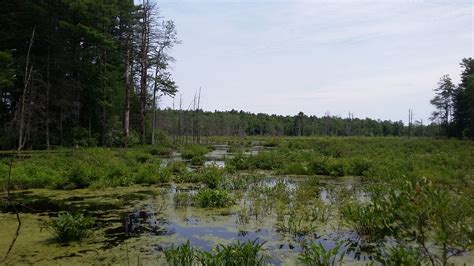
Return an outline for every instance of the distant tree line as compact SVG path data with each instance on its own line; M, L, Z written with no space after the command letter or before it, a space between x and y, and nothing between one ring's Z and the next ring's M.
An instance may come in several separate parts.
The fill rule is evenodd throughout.
M150 0L142 0L138 5L132 0L14 0L16 1L0 1L0 148L44 148L52 146L90 145L123 146L130 144L152 142L146 135L151 126L150 111L155 109L157 97L163 94L174 95L177 89L169 70L173 59L169 54L170 49L178 42L174 21L163 21L157 7Z
M449 137L467 138L474 139L474 59L470 58L464 58L460 64L462 68L461 79L461 84L455 85L449 75L443 75L438 83L438 86L435 90L435 97L431 100L431 104L435 107L435 111L432 113L431 120L439 126L439 135Z
M376 120L368 118L362 119L350 116L346 118L328 115L318 117L313 115L309 116L301 112L294 116L270 115L261 113L257 114L237 110L211 112L200 110L174 110L169 108L157 111L157 120L160 128L168 135L179 141L196 141L198 137L215 136L421 136L437 136L439 128L436 124L424 125L419 120L410 125L404 125L403 121ZM195 119L198 115L199 120Z

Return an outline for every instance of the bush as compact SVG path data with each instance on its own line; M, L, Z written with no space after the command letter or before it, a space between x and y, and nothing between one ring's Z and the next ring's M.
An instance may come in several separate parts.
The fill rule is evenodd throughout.
M210 188L213 189L221 187L223 182L225 173L224 170L214 165L212 165L202 169L202 172L200 173L201 177L200 180Z
M202 208L215 208L226 207L231 205L234 203L232 198L228 193L227 191L219 189L211 189L208 188L204 189L200 189L195 197L195 201L194 201L196 205Z
M90 231L94 224L94 219L89 217L85 217L81 214L71 214L68 212L60 214L55 218L47 224L50 230L54 233L55 237L59 242L63 242L78 241L90 235Z
M205 157L202 155L197 155L193 156L191 160L191 164L195 166L200 166L204 165L205 161Z
M203 156L210 151L209 150L207 147L195 144L188 144L181 148L181 156L183 159L190 160L194 157L197 156Z
M230 171L228 172L233 172L243 170L249 170L251 167L250 159L241 152L239 152L232 157L228 159L226 159L225 166L226 170Z

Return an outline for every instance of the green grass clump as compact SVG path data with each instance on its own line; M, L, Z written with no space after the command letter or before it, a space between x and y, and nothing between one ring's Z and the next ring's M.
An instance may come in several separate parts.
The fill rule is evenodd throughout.
M84 238L89 236L92 228L94 224L94 218L86 217L81 214L72 214L67 212L57 215L59 216L46 224L54 234L56 239L60 242L80 241Z
M190 193L182 192L177 192L176 194L175 192L174 198L175 206L178 208L185 208L193 204L194 197Z
M194 157L198 156L202 156L209 152L209 150L207 147L195 144L187 144L180 149L182 159L190 160Z
M341 265L343 264L345 252L339 252L342 245L342 241L332 248L327 249L320 243L317 244L311 241L308 246L307 242L304 246L303 252L299 254L298 259L301 263L305 265L318 266L333 266L338 264ZM337 254L342 253L339 255Z
M202 182L212 189L219 188L221 187L225 177L225 171L222 169L214 165L210 165L202 169L200 173L201 177L201 182Z
M196 255L196 251L190 244L189 240L183 244L176 247L173 245L169 248L164 250L165 258L168 264L172 266L191 266L196 265L199 259Z
M218 208L225 207L229 206L233 204L233 199L230 194L226 191L221 189L211 189L207 188L205 189L200 189L196 195L194 201L196 205L202 208Z
M237 241L226 246L221 244L209 251L204 251L198 250L192 247L189 241L177 247L173 245L164 251L166 260L169 265L178 266L207 265L229 265L256 266L265 265L268 257L262 254L264 243L258 243L258 238L257 240L244 242Z
M202 155L197 155L193 156L191 160L191 164L194 166L200 166L204 165L205 161L205 157Z

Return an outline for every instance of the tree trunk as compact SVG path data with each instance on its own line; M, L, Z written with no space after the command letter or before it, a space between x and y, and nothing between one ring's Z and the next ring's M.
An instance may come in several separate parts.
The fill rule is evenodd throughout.
M124 147L127 148L128 146L128 142L130 131L130 108L131 80L131 44L131 39L130 35L127 36L126 47L127 45L126 50L127 50L126 54L125 71L124 76L125 74L125 98L124 115L123 120L124 140Z
M22 150L24 143L24 127L25 113L26 107L25 109L27 91L28 87L31 77L33 69L33 67L29 65L30 54L34 39L35 32L35 28L33 28L30 41L26 60L24 77L23 84L24 84L23 89L21 101L20 112L19 133L18 150Z

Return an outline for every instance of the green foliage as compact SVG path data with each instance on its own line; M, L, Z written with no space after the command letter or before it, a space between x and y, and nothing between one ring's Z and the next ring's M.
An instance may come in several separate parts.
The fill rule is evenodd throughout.
M222 169L214 165L212 165L202 169L201 173L200 171L201 178L200 178L202 182L208 186L209 188L213 189L221 187L224 179L225 171Z
M186 144L185 146L180 149L182 159L190 160L194 157L201 156L203 156L210 151L209 150L207 147L195 144Z
M193 156L191 160L191 164L195 166L200 166L204 165L205 161L205 157L202 155L195 155L197 156Z
M376 261L384 265L408 265L419 266L423 265L423 257L418 250L414 248L401 245L397 245L397 246L389 248L385 254L376 257Z
M211 251L203 251L194 249L190 244L189 240L185 243L177 247L172 246L164 251L167 262L171 265L181 266L204 265L210 265L251 266L256 266L265 265L267 257L261 254L263 250L263 243L258 243L258 239L252 241L242 242L238 241L226 246L224 245L219 245Z
M90 235L90 231L94 224L94 218L86 217L81 214L72 214L67 212L59 214L57 218L53 218L52 221L48 222L47 225L54 234L56 239L61 242L79 241L86 237Z
M30 157L20 161L16 161L13 167L11 181L12 188L42 188L46 187L58 189L70 189L91 187L126 186L136 183L152 184L169 182L172 178L172 172L164 168L160 167L160 163L158 159L146 151L138 149L122 150L115 150L100 148L86 148L88 149L63 150L59 150L52 152L42 152L32 153ZM0 179L0 184L4 185L5 179Z
M278 232L287 233L296 236L304 236L310 234L314 232L316 228L310 219L302 213L297 214L293 213L287 217L287 218L277 222L275 226Z
M193 204L194 197L190 193L182 192L177 192L176 194L175 192L174 198L175 206L179 208L185 208Z
M217 208L226 207L232 205L234 201L227 191L220 189L211 189L207 188L205 189L200 189L196 195L194 201L196 205L202 208Z
M232 172L244 170L249 170L251 167L250 160L241 152L236 153L234 156L227 159L226 160L225 167L228 171Z
M174 247L174 243L170 248L164 250L165 257L169 265L176 266L192 266L197 264L198 258L195 253L197 253L196 252L188 240L187 242L177 247Z
M338 264L342 266L344 259L345 253L340 251L342 245L341 241L332 248L327 249L319 242L317 244L312 241L303 245L303 252L299 254L298 259L301 263L305 265L324 266L333 266Z

